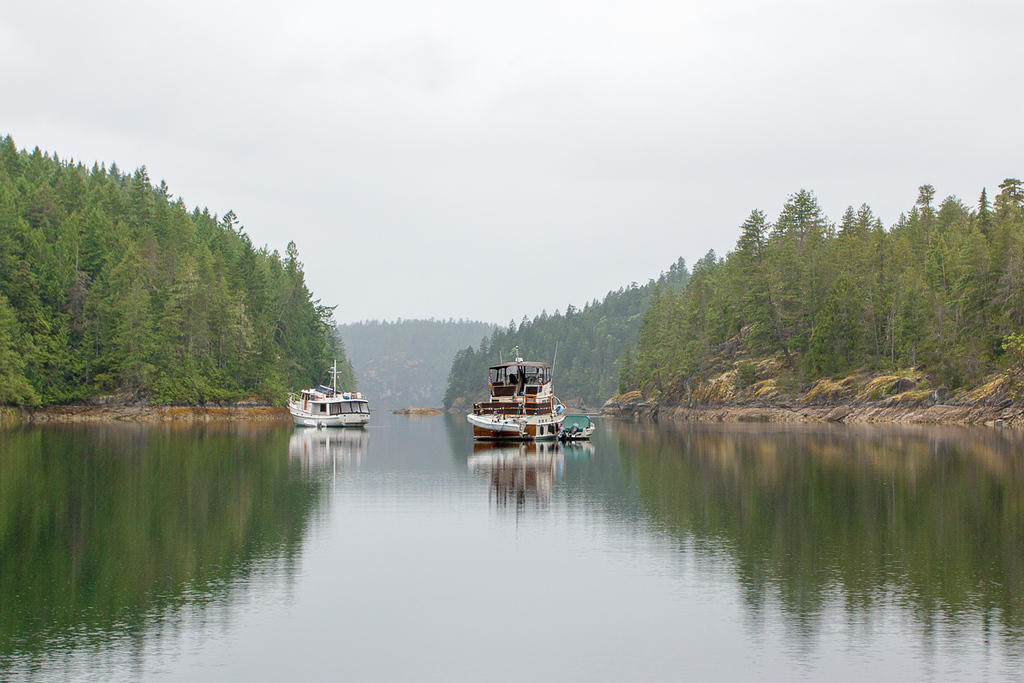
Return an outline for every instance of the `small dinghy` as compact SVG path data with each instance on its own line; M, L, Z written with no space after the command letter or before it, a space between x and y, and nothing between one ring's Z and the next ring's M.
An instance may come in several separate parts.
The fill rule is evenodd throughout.
M563 442L589 440L596 427L595 423L586 415L570 415L565 418L558 433L558 439Z

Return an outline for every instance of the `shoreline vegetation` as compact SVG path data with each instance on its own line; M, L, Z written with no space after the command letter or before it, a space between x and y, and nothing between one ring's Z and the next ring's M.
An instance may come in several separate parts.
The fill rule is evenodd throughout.
M933 186L921 185L915 205L887 229L866 205L848 209L837 226L827 219L813 194L802 190L790 197L773 223L761 210L750 213L734 249L723 258L711 252L695 264L686 287L679 292L659 291L652 296L632 354L620 366L619 395L604 405L604 414L702 421L808 421L973 424L1024 427L1024 182L1007 177L991 204L984 188L973 207L952 196L937 203Z
M121 422L148 424L242 423L277 424L292 424L291 416L286 408L267 404L181 405L157 405L137 403L110 403L99 405L55 405L32 407L6 407L0 411L0 426L14 426L24 424L114 423Z
M333 307L323 305L308 289L296 245L290 241L284 253L255 245L232 210L219 216L172 195L165 182L152 183L144 166L126 174L114 164L90 166L39 151L18 151L10 136L0 137L0 405L33 406L88 404L109 396L125 397L125 403L202 406L251 401L283 404L286 391L318 382L333 360L338 360L345 386L354 387L351 368L334 331Z

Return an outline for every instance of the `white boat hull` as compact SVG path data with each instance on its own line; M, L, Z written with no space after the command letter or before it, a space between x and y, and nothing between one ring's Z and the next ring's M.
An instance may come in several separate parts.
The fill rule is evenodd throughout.
M363 427L369 422L370 418L368 414L355 413L328 415L320 415L289 407L295 426L315 427L352 427L356 428Z
M560 440L569 442L578 441L589 441L594 430L594 428L589 428L575 434L562 436Z
M558 429L564 417L555 415L551 415L520 417L510 417L495 415L482 415L471 413L467 416L467 420L474 428L474 438L480 440L553 440L557 438Z

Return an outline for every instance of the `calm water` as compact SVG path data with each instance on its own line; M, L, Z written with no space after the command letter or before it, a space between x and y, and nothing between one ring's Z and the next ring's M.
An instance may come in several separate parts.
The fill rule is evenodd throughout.
M994 431L771 427L673 428L602 423L591 446L481 448L461 420L400 418L378 413L366 431L115 426L0 431L0 679L349 680L821 680L1020 680L1024 673L1024 440Z

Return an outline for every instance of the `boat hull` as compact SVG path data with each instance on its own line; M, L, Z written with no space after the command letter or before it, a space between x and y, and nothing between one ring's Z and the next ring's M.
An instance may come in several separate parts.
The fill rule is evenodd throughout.
M566 442L585 441L589 441L596 428L592 426L575 433L564 433L558 438L562 441Z
M557 439L558 429L564 417L555 415L516 419L510 418L502 419L494 416L471 413L467 416L467 420L474 428L474 439L478 440L499 441L553 441Z
M289 409L295 426L312 427L316 428L321 427L344 428L344 427L359 428L366 426L371 418L368 414L352 414L318 415L299 410Z

